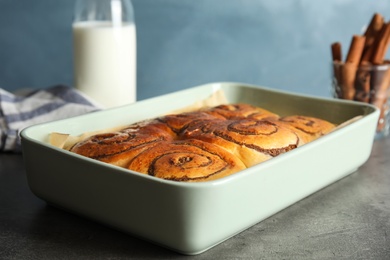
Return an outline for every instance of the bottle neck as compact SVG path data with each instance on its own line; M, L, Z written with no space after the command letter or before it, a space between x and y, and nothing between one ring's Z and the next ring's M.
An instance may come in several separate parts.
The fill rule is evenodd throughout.
M124 23L134 23L134 17L133 8L130 0L76 0L74 14L73 22L94 21L107 21L111 22L115 26L121 25Z

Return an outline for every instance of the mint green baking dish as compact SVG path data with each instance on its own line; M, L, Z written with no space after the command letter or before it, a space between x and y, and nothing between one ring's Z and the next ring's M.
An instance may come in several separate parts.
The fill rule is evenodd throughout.
M192 255L199 254L326 186L352 173L367 160L370 155L379 113L378 109L368 104L347 101L306 96L240 83L211 83L120 107L58 121L41 124L26 128L21 133L23 152L29 187L35 195L50 204L74 213L78 214L183 254ZM263 107L281 115L298 114L319 117L338 124L355 117L361 118L310 143L260 164L219 180L201 183L183 183L168 181L137 173L74 154L49 144L48 139L49 133L58 132L78 135L85 132L123 125L158 116L164 113L183 107L205 98L217 90L222 89L230 103L243 102Z

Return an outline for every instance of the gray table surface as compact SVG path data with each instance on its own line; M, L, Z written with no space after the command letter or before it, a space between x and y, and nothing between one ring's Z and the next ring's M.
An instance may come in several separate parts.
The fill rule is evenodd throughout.
M180 259L184 258L199 259L390 259L390 137L382 140L374 142L372 153L368 161L354 173L295 204L200 255L190 257L184 256L80 217L49 206L43 201L34 196L29 189L21 155L13 154L0 154L0 259Z

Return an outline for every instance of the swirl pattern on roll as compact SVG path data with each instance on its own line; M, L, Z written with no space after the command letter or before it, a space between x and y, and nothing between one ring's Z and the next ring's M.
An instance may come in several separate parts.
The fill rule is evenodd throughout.
M206 112L200 111L195 111L197 112L192 112L177 114L172 114L161 117L158 118L159 121L166 124L169 127L177 134L179 134L191 123L195 121L213 120L218 119L223 119L223 117L216 115L212 115Z
M183 134L183 139L192 138L197 139L216 144L223 147L238 157L249 167L276 156L291 150L297 147L299 142L299 138L294 132L289 129L266 120L258 120L246 118L239 120L223 120L195 121L186 128Z
M74 145L71 150L75 153L145 174L168 180L192 182L214 180L263 162L294 149L332 131L335 125L322 119L298 115L282 117L265 109L245 104L228 104L185 113L167 115L130 125L119 131L95 135L88 138Z
M95 135L85 140L74 145L71 149L71 151L85 156L122 167L126 167L131 158L143 150L154 146L163 141L173 140L174 135L170 129L170 128L165 125L153 120L135 124L116 132L104 133Z
M200 181L211 180L227 176L238 171L246 168L244 164L237 158L222 148L218 146L198 140L190 139L188 140L179 140L171 142L165 142L146 150L135 156L129 164L128 168L135 171L164 179L178 181Z
M331 123L321 119L307 116L297 115L291 115L293 116L288 116L280 118L280 122L284 123L285 126L289 127L294 130L301 139L306 143L314 140L328 133L333 130L335 126Z
M265 109L246 104L238 103L240 104L225 104L206 109L204 110L208 113L217 117L222 117L226 119L236 119L249 118L256 119L261 120L259 119L276 118L280 117L276 114L271 112Z

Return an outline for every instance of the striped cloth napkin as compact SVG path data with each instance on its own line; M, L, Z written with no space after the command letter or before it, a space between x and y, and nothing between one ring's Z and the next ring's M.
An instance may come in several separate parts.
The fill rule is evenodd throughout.
M32 90L21 94L14 94L0 88L0 152L12 152L21 153L21 142L19 134L23 128L36 124L66 118L87 113L94 111L99 110L99 107L76 90L70 87L62 85L58 85L49 88Z

